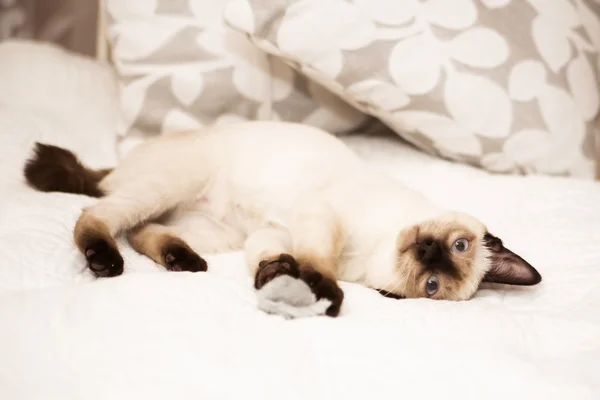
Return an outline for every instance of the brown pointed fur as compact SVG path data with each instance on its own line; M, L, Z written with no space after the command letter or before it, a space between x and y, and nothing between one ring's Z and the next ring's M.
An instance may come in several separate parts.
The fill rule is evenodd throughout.
M55 146L46 144L36 143L33 157L27 161L24 170L24 175L27 182L31 187L43 192L62 192L85 195L93 197L102 197L104 194L100 189L98 185L101 180L112 171L109 169L95 170L85 167L71 151Z

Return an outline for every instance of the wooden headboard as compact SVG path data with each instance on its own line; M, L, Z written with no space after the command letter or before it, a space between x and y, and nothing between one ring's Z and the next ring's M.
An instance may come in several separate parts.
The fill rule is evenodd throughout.
M98 10L97 15L97 29L96 52L96 57L100 60L105 61L109 61L108 48L108 41L106 35L106 13L105 0L98 0L97 3Z
M596 116L596 120L594 122L595 134L594 138L594 142L596 145L596 180L600 182L600 113Z

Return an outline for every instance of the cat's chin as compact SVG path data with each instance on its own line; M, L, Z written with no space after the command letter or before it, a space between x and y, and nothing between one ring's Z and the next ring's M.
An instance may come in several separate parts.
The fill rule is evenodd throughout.
M287 275L283 275L273 279L262 287L257 292L257 298L258 308L266 313L279 315L287 319L310 317L325 315L328 308L333 303L326 299L317 300L310 287L303 281Z

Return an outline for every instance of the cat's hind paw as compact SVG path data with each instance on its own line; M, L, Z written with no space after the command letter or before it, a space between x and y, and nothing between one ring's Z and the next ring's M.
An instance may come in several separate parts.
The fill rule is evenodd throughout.
M287 254L281 254L278 259L261 262L255 278L255 287L257 291L258 308L265 312L282 316L287 319L324 315L337 316L343 299L343 293L334 280L326 277L311 267L299 266L295 259Z
M105 240L99 239L89 244L85 251L85 255L88 267L96 277L114 277L122 274L124 269L123 267L124 261L117 248L115 247Z
M175 239L165 245L163 249L163 255L165 267L170 271L204 272L208 270L207 262L182 241L178 239Z

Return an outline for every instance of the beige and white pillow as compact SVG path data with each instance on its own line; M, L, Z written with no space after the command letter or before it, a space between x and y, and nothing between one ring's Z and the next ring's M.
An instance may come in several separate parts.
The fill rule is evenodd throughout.
M496 172L532 173L594 177L594 134L592 122L599 109L598 73L600 38L599 2L595 0L405 0L399 1L377 0L232 0L225 12L226 23L249 36L258 47L284 60L364 112L378 117L400 135L421 148L448 158L474 164Z
M118 133L142 140L151 135L195 128L209 124L245 120L285 120L310 124L338 133L343 133L354 129L366 120L367 116L349 105L316 83L308 80L280 60L256 48L244 34L234 31L224 23L223 12L228 0L106 0L108 21L106 28L112 61L119 76L122 88L122 122Z

